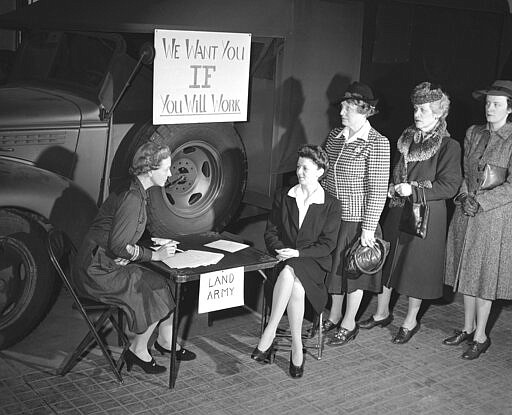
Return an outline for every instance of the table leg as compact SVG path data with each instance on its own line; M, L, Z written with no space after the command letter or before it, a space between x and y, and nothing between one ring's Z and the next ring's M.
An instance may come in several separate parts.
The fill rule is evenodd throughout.
M179 308L181 293L181 283L176 281L175 288L175 301L176 305L173 318L172 339L170 361L169 386L170 390L174 388L177 376L177 370L176 347L178 335L179 315Z
M258 270L263 279L263 283L262 288L263 286L262 299L261 315L260 328L260 337L262 335L266 325L266 304L265 291L265 287L267 279L266 275L263 270Z

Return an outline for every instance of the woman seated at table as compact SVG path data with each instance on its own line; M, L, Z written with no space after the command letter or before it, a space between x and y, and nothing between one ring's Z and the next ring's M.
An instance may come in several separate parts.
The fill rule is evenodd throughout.
M144 267L139 263L153 260L160 261L174 255L176 248L174 243L164 245L155 251L137 244L146 226L146 217L147 189L153 186L164 186L171 173L170 148L149 142L142 145L135 153L130 170L133 177L129 189L119 193L112 193L102 205L87 234L78 252L73 273L75 285L81 295L120 307L126 315L129 329L136 334L124 358L129 372L134 364L140 367L146 373L163 373L167 368L156 364L148 349L148 341L158 324L158 337L154 345L161 354L169 353L172 339L172 313L175 303L166 278ZM178 360L191 360L195 358L195 354L181 347L177 354Z
M280 260L278 277L273 290L272 309L269 321L257 346L251 356L254 360L262 362L271 362L274 352L273 343L278 325L286 308L290 326L292 342L290 357L289 373L293 377L302 377L304 368L304 358L301 332L304 313L304 302L306 295L316 312L322 313L327 301L327 290L324 283L326 273L330 271L332 260L331 254L336 247L341 215L341 205L337 199L324 192L319 182L328 169L328 157L323 149L316 145L304 145L299 151L296 172L299 184L277 195L268 219L264 237L267 248Z

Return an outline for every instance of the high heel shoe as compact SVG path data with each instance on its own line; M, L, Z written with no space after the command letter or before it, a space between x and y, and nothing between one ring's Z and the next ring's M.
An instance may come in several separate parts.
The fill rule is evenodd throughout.
M176 351L176 356L177 360L184 361L190 361L195 359L196 358L196 354L182 347L180 348L181 349ZM158 343L158 341L155 341L154 346L155 349L163 355L166 354L170 354L171 350L165 348Z
M259 350L258 346L252 351L251 358L254 360L258 362L268 363L272 363L274 361L275 355L275 351L274 344L271 344L271 345L267 350L263 351Z
M150 374L157 374L162 373L166 371L166 367L158 365L153 358L148 362L142 360L137 356L130 350L128 349L124 356L124 360L127 366L127 371L130 372L133 365L139 366L145 373Z
M290 352L290 356L289 371L291 377L294 378L298 378L302 377L304 372L305 356L303 356L303 358L301 366L296 366L293 364L292 357L292 352Z

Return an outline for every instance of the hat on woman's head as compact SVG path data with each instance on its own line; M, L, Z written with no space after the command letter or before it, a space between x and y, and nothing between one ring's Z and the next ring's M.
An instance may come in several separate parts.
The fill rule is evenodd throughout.
M496 80L491 86L485 89L481 90L477 90L472 93L473 98L477 99L481 99L488 95L499 96L504 96L512 99L512 81L506 80Z
M443 98L443 92L438 85L434 85L429 82L423 82L415 86L411 94L411 101L413 105L419 105L434 102L439 100Z
M347 89L344 95L341 99L341 102L350 99L361 100L367 103L372 106L377 106L378 100L374 96L372 89L367 85L356 81L351 84Z

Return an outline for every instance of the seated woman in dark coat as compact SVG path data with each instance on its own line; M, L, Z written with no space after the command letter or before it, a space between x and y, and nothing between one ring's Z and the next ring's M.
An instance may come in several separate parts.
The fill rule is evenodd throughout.
M340 223L341 206L337 199L325 193L319 182L328 168L328 156L320 146L306 145L300 149L296 170L299 184L276 196L268 221L264 237L268 250L276 255L280 262L280 271L273 291L272 310L268 324L263 333L258 345L254 350L251 357L258 361L269 362L274 351L272 346L278 325L286 308L290 326L292 341L289 370L291 377L302 377L304 365L303 347L301 333L304 314L304 301L306 295L315 310L319 313L323 311L327 301L327 290L324 283L326 274L330 270L332 259L331 254L336 246Z
M175 304L166 279L162 276L144 267L139 263L154 260L163 260L175 254L176 243L165 244L155 251L137 244L143 233L146 225L146 214L147 188L154 186L164 186L171 173L170 148L150 142L142 145L135 153L130 170L133 177L129 189L118 194L112 193L102 205L87 234L78 252L73 273L75 285L80 293L87 297L118 306L125 312L130 330L136 334L125 356L128 371L135 363L147 373L162 373L166 367L157 365L148 350L148 342L155 328L159 324L159 333L154 347L162 353L170 352L172 333L172 314ZM182 348L178 352L178 360L190 360L195 358L195 354Z

